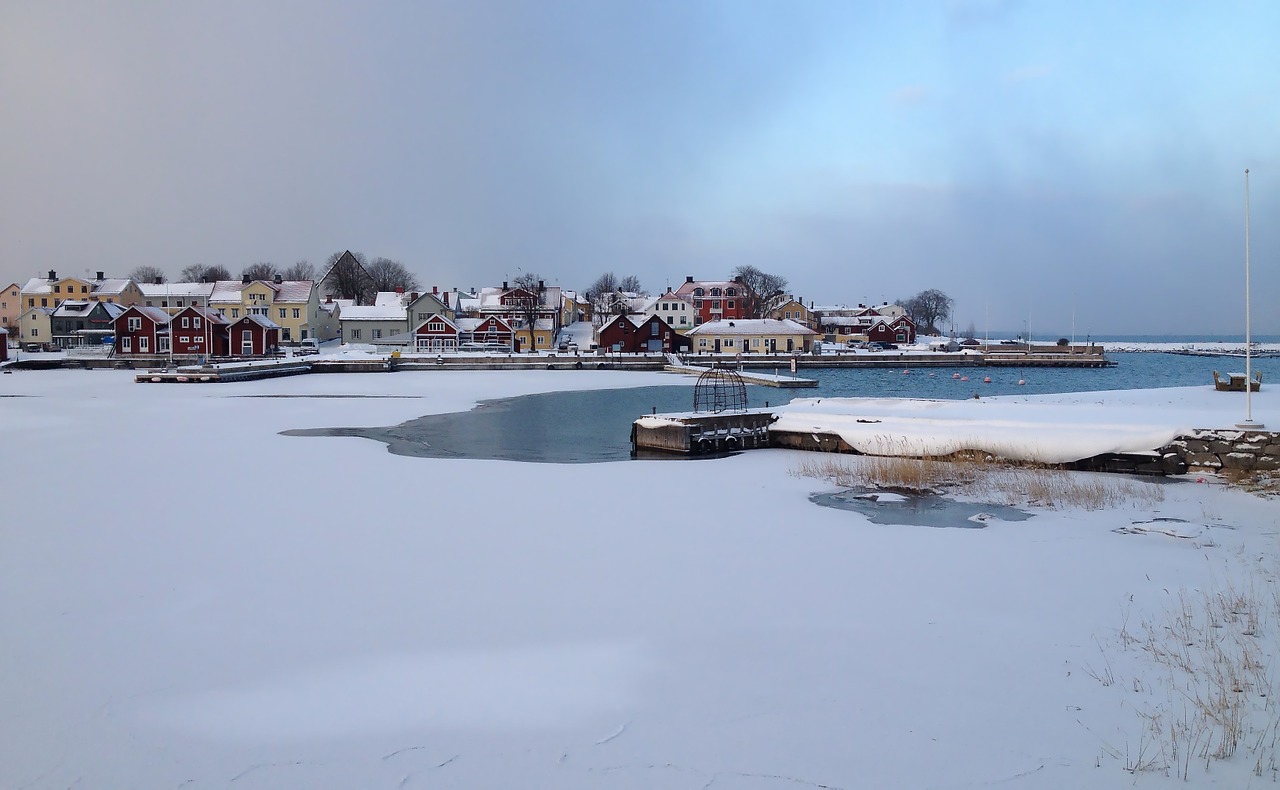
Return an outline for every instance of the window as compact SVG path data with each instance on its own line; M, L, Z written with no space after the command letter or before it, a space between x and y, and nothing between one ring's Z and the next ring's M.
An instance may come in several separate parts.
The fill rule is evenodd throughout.
M430 332L443 332L445 328L443 322L437 321L433 321L428 324L427 329Z
M280 308L279 311L279 316L282 320L286 318L287 310L284 308Z
M896 334L896 342L905 342L906 338L905 333L900 332Z
M129 317L127 320L127 331L134 332L141 330L141 317Z
M735 346L735 340L732 338L727 338L723 340L723 346L731 348Z
M160 353L168 352L170 347L170 339L168 335L162 335L158 337L157 350ZM144 343L147 338L143 338Z
M189 317L185 316L181 320L181 328L185 329L189 328Z
M61 290L60 285L54 285L53 288L53 292L56 293L61 293Z
M361 329L351 329L350 332L350 339L357 340L361 339Z
M733 288L727 288L725 291L725 296L732 297L736 296L736 290Z
M735 301L733 300L728 300L727 303L726 307L731 310L735 308Z
M694 303L694 307L700 310L703 306L703 300L699 299L696 299Z
M162 308L166 308L170 305L169 304L167 299L162 301L161 306Z
M717 287L711 289L711 296L716 297L721 295L721 289Z
M147 302L146 300L146 306L150 307L154 306L152 301L148 300Z
M48 299L46 298L41 298L41 306L43 307L47 307L48 305Z
M790 311L785 311L784 314L784 319L788 320L791 319L792 315Z
M197 316L193 318L192 323L192 328L197 329L202 329L201 318Z
M659 333L659 325L657 321L650 323L651 329L651 336L657 337Z
M188 336L179 336L179 342L182 343L187 344L185 343L190 343L190 337Z
M239 318L239 314L240 312L238 308L232 308L231 313L232 311L232 318Z
M751 338L750 343L751 347L759 347L760 343L760 338Z
M292 311L292 315L293 319L300 319L300 309L295 307Z
M712 300L712 310L721 310L721 304L720 300Z
M184 304L183 300L179 300L175 303L177 307L182 307L185 305Z
M38 336L39 332L38 333L38 328L33 328L31 331L31 336L34 337Z
M371 333L372 339L382 339L382 329L373 329Z
M139 352L144 353L149 353L149 338L146 336L139 336Z
M699 347L704 348L708 346L707 338L703 337L699 339Z
M89 290L88 286L82 285L81 288L81 293L83 293L87 294Z
M695 297L702 297L705 293L704 289L700 287L694 289L693 293Z
M121 348L123 352L132 352L131 337L127 336L121 337Z
M291 333L291 329L288 327L283 327L281 331L282 331L282 337L283 341L292 341Z
M35 302L34 298L29 298L28 301L28 306L30 307L34 307L35 303Z
M546 337L539 334L536 338L536 345L546 345Z

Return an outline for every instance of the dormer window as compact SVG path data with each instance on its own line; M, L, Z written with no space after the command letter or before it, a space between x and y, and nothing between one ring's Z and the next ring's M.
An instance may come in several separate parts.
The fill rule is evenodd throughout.
M725 297L732 297L736 296L736 288L727 288L725 291Z
M711 289L711 296L716 297L721 295L721 289L717 287Z
M694 289L693 294L698 297L704 296L705 292L703 288L699 287Z

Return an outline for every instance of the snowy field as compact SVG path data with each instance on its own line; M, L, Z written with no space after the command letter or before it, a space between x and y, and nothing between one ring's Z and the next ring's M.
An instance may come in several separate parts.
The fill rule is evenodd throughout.
M813 505L808 497L836 486L794 472L817 455L768 449L719 460L556 465L401 457L366 439L280 437L282 429L391 425L419 415L467 409L478 399L561 389L686 384L691 378L605 371L452 372L305 376L229 385L136 385L127 371L51 371L0 375L0 445L6 452L0 513L0 788L890 788L1259 787L1276 783L1278 711L1270 704L1280 646L1278 504L1207 479L1158 484L1084 476L1144 493L1104 510L1032 508L1032 519L966 530L874 525L858 514ZM1101 424L1185 406L1170 422L1240 419L1244 398L1198 389L994 399L1004 420L1033 405L1088 402ZM1254 399L1254 420L1280 427L1280 404L1269 388Z

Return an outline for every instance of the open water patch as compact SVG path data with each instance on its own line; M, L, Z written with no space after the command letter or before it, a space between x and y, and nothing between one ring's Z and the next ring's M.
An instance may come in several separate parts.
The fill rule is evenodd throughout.
M427 415L394 426L376 427L301 429L282 431L286 436L357 437L384 442L390 452L410 457L503 460L545 463L588 463L631 460L630 429L635 419L653 412L682 412L691 409L692 389L688 386L659 386L638 388L555 392L484 401L468 412Z
M1026 521L1032 514L1010 506L956 501L936 494L909 494L891 493L871 488L856 488L835 492L812 494L809 501L822 506L857 512L875 524L920 526L940 528L982 529L991 521Z

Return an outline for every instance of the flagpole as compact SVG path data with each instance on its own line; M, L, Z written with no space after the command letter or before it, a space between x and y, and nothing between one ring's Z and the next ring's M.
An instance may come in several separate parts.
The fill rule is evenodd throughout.
M1244 171L1245 179L1245 315L1246 324L1245 341L1246 345L1245 356L1246 361L1245 382L1246 404L1246 417L1244 422L1237 425L1237 427L1257 429L1263 427L1260 423L1256 423L1252 420L1251 407L1251 397L1253 388L1251 364L1251 316L1250 293L1250 225L1249 174L1247 167Z

